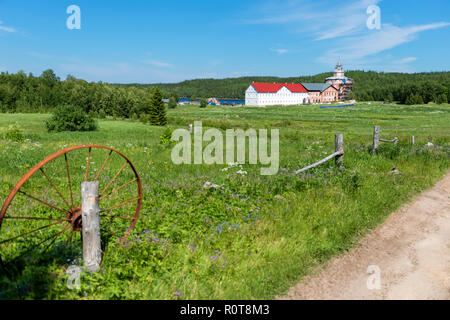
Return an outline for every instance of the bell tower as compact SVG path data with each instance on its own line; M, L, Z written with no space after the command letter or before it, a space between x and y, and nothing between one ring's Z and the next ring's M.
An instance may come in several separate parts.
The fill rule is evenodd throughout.
M333 85L339 92L339 100L347 100L349 97L349 93L352 91L353 87L353 79L346 77L344 71L343 65L342 65L340 57L336 65L333 76L326 79L325 83Z
M345 76L343 66L342 67L340 56L337 64L335 68L334 75L335 78L344 78Z

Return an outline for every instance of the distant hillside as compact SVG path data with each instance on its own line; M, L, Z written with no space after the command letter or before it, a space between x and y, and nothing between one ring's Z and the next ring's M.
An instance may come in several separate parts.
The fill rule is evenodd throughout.
M245 91L252 81L259 82L278 82L295 83L300 81L305 82L323 82L326 77L332 75L332 73L326 73L308 77L292 77L288 78L272 77L247 77L218 79L203 79L189 80L174 84L150 84L146 85L140 84L130 84L126 86L147 87L158 87L166 93L170 94L174 93L181 97L192 97L190 96L203 97L232 98L241 99L245 97Z
M347 71L345 75L355 80L354 90L352 96L358 100L394 100L404 102L407 96L412 93L416 93L423 96L424 100L432 101L434 97L444 93L448 98L450 95L450 72L417 73L413 74L401 73L382 73L370 71ZM189 80L174 84L131 84L122 86L133 86L142 88L151 87L158 87L164 91L166 95L175 95L179 97L207 97L243 99L245 96L245 91L252 81L259 82L279 82L283 83L316 82L323 83L327 77L331 76L332 72L319 74L314 76L305 76L284 78L276 77L249 77L218 79L205 79Z

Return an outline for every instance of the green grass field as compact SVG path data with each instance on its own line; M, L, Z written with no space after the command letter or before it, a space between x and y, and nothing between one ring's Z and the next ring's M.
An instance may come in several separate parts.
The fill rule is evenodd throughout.
M106 250L101 272L97 274L82 273L80 290L68 290L66 269L71 265L81 263L79 236L70 244L66 244L67 236L57 241L46 252L26 255L17 263L13 280L0 273L0 299L271 299L283 293L319 265L353 247L359 238L385 220L389 214L410 200L412 196L431 186L445 174L449 167L450 109L449 105L406 106L357 103L356 107L320 110L317 106L253 108L211 107L204 109L193 107L179 107L168 112L170 129L185 128L195 121L202 121L204 128L212 127L220 129L237 128L280 129L280 172L274 176L260 176L260 165L242 165L247 175L237 174L240 166L222 170L228 165L174 165L171 160L171 145L159 143L165 129L127 120L119 121L108 120L100 121L98 131L86 133L46 133L45 121L50 115L28 114L0 114L0 205L5 200L14 185L32 167L47 156L65 147L84 144L99 144L115 148L130 158L142 178L144 197L140 218L126 245L120 246L114 237L104 236ZM336 133L344 133L345 155L345 170L337 171L332 161L297 177L293 172L334 152L334 137ZM42 222L31 222L27 225L10 222L3 224L0 230L0 250L6 255L15 253L28 239L1 244L22 229L39 227ZM399 145L383 144L376 156L369 155L374 125L381 125L383 138L399 137ZM36 175L27 187L34 194L61 202L52 189L42 187L45 183L43 175ZM58 214L18 196L12 210L22 213ZM79 184L83 179L84 167L76 162L83 164L87 155L80 153L72 158L74 193L79 200ZM67 187L64 163L50 165L46 170L59 188ZM121 159L111 159L101 185L121 166ZM109 199L109 204L132 198L138 191L130 186L119 197ZM106 154L99 154L92 158L92 175L101 166ZM25 138L7 135L8 127L17 124ZM130 172L124 172L114 185L119 186L130 178ZM223 189L206 189L202 186L208 181L220 185ZM118 214L130 214L131 205L118 208ZM393 167L397 167L403 175L389 175ZM416 138L416 146L410 145L413 134ZM431 141L436 147L424 148Z

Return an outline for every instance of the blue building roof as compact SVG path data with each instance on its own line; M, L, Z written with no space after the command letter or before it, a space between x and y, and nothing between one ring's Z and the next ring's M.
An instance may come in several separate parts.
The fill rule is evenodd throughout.
M318 91L322 92L329 88L331 86L330 84L320 83L302 83L303 86L309 91Z

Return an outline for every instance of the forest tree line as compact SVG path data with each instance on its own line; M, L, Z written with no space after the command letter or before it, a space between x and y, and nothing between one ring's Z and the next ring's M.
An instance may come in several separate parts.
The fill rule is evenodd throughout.
M349 99L360 101L386 101L397 102L403 104L417 104L433 102L439 103L450 102L450 72L414 73L416 74L396 73L382 73L370 71L347 71L346 76L354 79L354 87ZM313 76L284 78L272 77L249 77L222 79L208 79L190 80L175 84L157 84L157 86L169 94L174 93L180 96L184 96L189 97L193 95L221 98L229 98L244 99L246 90L252 81L256 82L279 83L306 83L311 82L324 83L325 79L333 75L332 73L323 73ZM129 85L141 87L146 89L147 85L136 85ZM411 101L411 97L419 99L417 101Z
M99 82L89 82L69 76L63 81L51 70L46 70L39 76L19 72L15 74L0 73L0 112L48 112L61 105L74 105L80 107L87 113L124 118L139 117L143 114L148 114L156 87L162 90L162 97L176 102L181 97L196 98L207 97L243 99L247 88L252 81L261 82L276 82L289 83L312 82L322 82L332 73L325 73L314 76L285 78L271 77L249 77L222 79L208 79L190 80L175 84L153 84L149 85L135 84L110 84ZM354 80L354 89L350 97L359 101L392 101L409 104L417 104L433 102L439 103L450 102L450 72L422 73L411 74L397 73L384 73L360 71L350 71L345 74Z
M29 113L34 112L47 113L62 105L72 105L83 109L83 111L100 117L111 116L119 118L128 118L137 117L151 113L152 100L155 95L156 87L139 88L133 87L126 88L99 82L95 83L77 79L69 75L65 81L61 81L52 70L46 70L39 76L27 75L23 72L12 74L4 73L0 74L0 112L14 112ZM157 95L165 95L159 91Z

